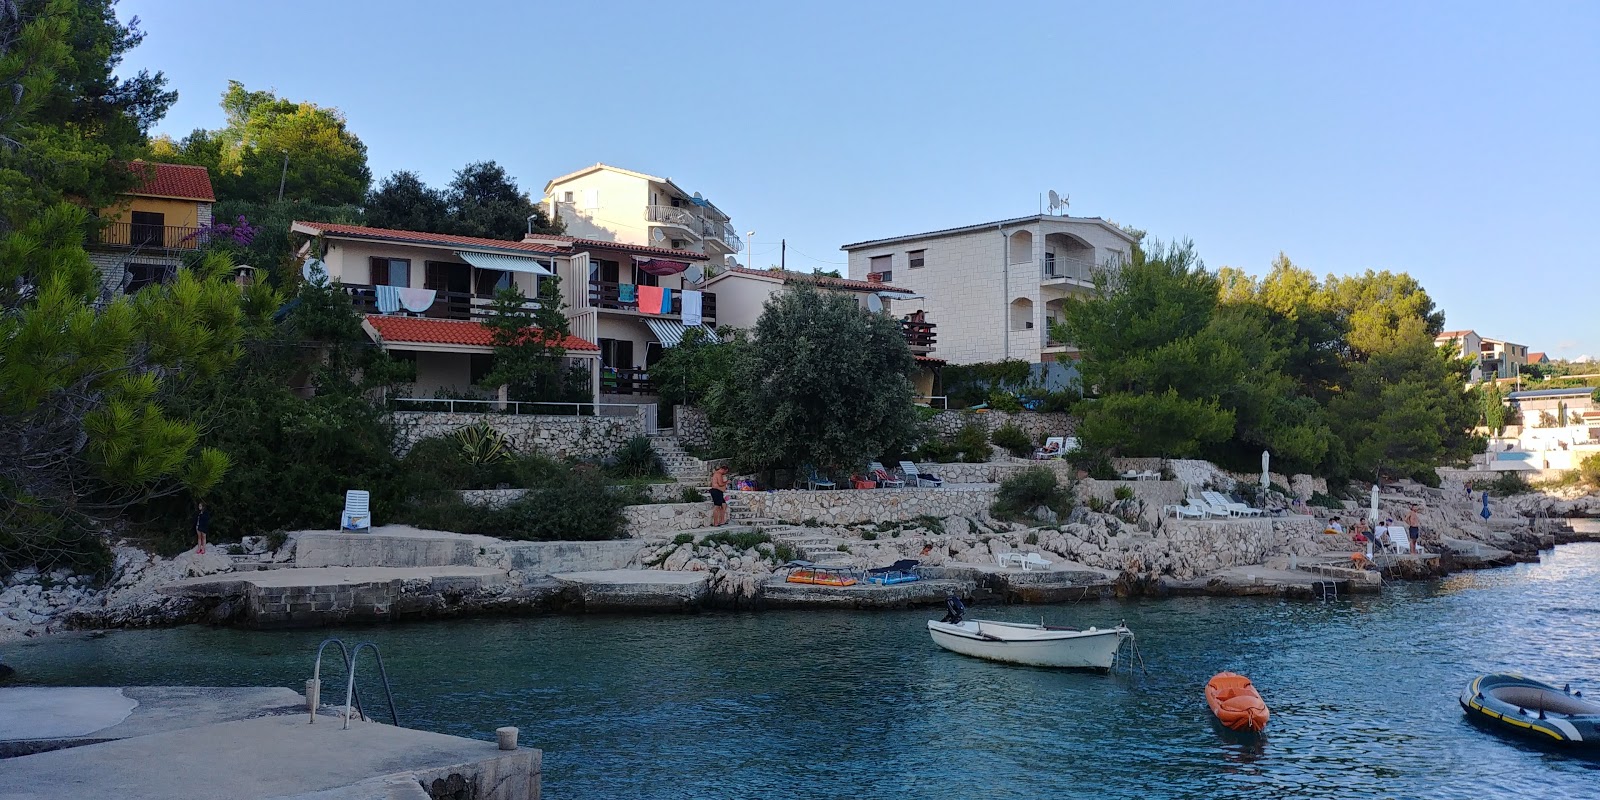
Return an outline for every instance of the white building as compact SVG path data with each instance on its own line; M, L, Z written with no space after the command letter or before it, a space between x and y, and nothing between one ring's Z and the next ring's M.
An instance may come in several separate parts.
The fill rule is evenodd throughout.
M1099 218L1039 215L843 245L848 256L849 277L912 290L925 298L921 303L928 317L939 321L938 355L950 363L964 364L1012 359L1038 363L1076 358L1077 349L1069 343L1050 340L1049 322L1059 319L1064 299L1092 290L1095 273L1122 265L1132 250L1134 239L1115 225Z
M543 201L553 217L559 214L568 235L582 239L684 251L708 256L720 265L723 256L738 252L743 245L726 214L698 194L683 190L669 178L663 178L598 163L547 182Z

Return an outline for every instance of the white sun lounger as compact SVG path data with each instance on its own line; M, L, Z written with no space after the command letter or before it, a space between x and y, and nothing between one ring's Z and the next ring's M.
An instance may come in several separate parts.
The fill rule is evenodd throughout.
M341 529L349 531L367 531L371 529L370 494L367 490L349 490L346 494L346 500L344 509L341 515Z

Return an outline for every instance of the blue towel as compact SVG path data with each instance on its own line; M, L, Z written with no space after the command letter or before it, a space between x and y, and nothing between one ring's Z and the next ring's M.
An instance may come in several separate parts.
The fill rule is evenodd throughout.
M662 287L662 301L661 314L667 314L672 313L672 293L670 288Z
M619 284L619 302L624 303L632 303L636 302L636 285L632 284Z
M398 312L402 305L400 295L401 287L385 285L374 286L377 311L383 314L392 314Z

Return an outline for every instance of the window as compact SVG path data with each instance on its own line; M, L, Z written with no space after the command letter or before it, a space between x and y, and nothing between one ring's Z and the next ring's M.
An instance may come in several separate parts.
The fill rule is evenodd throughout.
M877 275L878 279L885 283L892 282L893 278L892 273L892 255L871 257L869 264L869 273Z
M564 191L563 194L563 198L562 202L570 204L574 202L575 196L573 191Z
M498 290L511 288L512 283L511 272L502 270L484 269L476 269L475 274L475 294L492 297Z
M629 340L620 340L604 338L600 338L597 343L600 347L602 364L607 367L614 369L632 369L634 365L633 358L633 342Z
M1048 277L1060 277L1056 267L1056 253L1053 251L1046 251L1044 258L1044 274Z
M590 280L606 283L619 283L620 268L619 261L591 258L590 265Z
M662 343L658 342L648 342L646 345L646 357L645 364L646 368L651 367L658 362L664 353L664 349Z
M915 250L907 252L908 258L908 269L922 268L925 264L925 250Z
M494 369L494 355L490 353L471 353L469 357L469 382L475 385L481 383Z
M403 287L409 287L409 273L410 263L409 259L395 259L372 257L370 261L370 282L372 286L385 285Z
M156 212L133 211L131 217L130 244L136 246L153 246L160 247L164 246L164 214Z
M128 295L135 293L149 285L164 284L169 280L175 267L157 264L129 263L125 265L128 277L128 283L125 291Z
M440 292L461 293L470 293L472 286L471 274L472 269L469 265L461 263L427 261L425 265L425 283L423 288L434 289Z

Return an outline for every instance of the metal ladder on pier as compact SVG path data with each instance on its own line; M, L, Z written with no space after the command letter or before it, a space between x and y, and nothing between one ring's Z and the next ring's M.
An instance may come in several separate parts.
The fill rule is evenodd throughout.
M1333 580L1319 580L1311 583L1311 589L1313 594L1323 601L1333 601L1338 599L1338 582Z
M306 691L310 718L309 723L314 725L316 718L316 711L320 704L321 683L320 670L323 654L329 645L337 645L340 650L347 676L347 689L345 702L343 730L349 728L353 700L355 712L365 721L371 721L363 710L356 686L357 659L364 648L370 648L377 665L391 715L392 722L396 727L400 726L390 683L377 644L369 641L356 644L352 652L340 638L328 638L322 642L317 651L312 678L306 682Z

